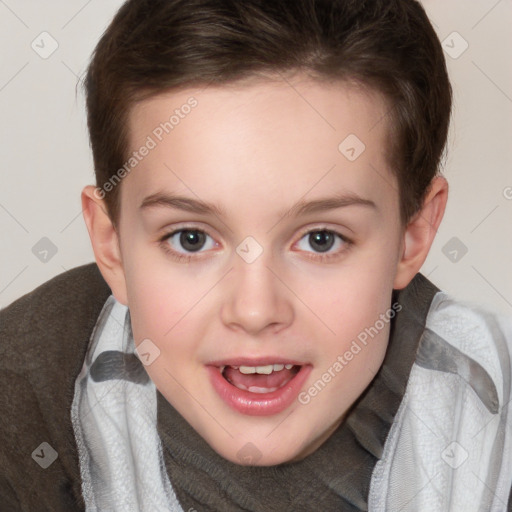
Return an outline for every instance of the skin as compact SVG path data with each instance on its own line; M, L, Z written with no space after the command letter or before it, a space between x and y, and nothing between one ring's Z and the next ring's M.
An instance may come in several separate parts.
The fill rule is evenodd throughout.
M135 344L149 338L161 353L146 370L162 394L217 453L239 465L237 454L249 441L261 452L257 465L273 465L303 458L318 448L341 423L348 409L366 388L382 363L389 337L389 323L305 406L296 400L287 410L271 416L252 416L239 413L224 403L211 386L205 365L226 358L267 356L296 360L313 366L303 390L310 388L349 347L352 341L391 307L391 290L405 287L423 265L443 215L447 198L447 182L435 177L422 208L406 226L400 223L398 185L385 159L388 124L383 116L388 109L382 96L341 83L322 83L297 75L292 80L263 80L226 86L168 92L135 105L130 115L130 147L137 150L159 124L193 95L199 103L122 181L120 220L115 228L91 185L82 192L84 214L98 265L117 300L130 307ZM214 214L186 211L163 205L140 209L143 199L157 193L178 195L215 204L223 213ZM353 204L296 216L291 211L293 204L335 196L362 197L375 205ZM164 236L184 227L207 232L206 243L199 252L187 252L178 237L161 241ZM342 235L326 253L318 251L306 233L330 229ZM356 134L367 149L352 163L337 148L348 134ZM248 264L235 250L248 235L254 238L264 251L254 262ZM188 261L177 260L176 253L190 257Z

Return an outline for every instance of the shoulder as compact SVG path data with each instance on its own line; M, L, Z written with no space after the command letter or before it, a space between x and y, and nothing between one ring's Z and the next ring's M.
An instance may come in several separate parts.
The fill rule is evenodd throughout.
M8 496L24 510L44 509L50 510L81 509L81 497L79 467L70 414L76 378L81 369L90 338L98 317L111 292L94 263L66 271L16 301L0 312L0 411L0 495ZM49 465L43 472L37 462L45 462L50 455Z
M70 326L71 321L87 325L98 316L103 304L110 294L110 289L102 277L96 264L94 263L75 268L57 276L28 293L0 311L0 332L2 337L6 336L11 343L1 343L0 348L0 355L7 352L12 342L16 342L19 335L39 335L55 330L66 331ZM12 335L17 335L13 340Z
M511 387L512 321L478 306L457 300L443 292L437 292L432 300L404 396L387 439L382 459L376 466L372 482L371 500L377 510L384 503L384 509L425 511L432 510L501 511L508 500L512 479Z
M4 309L0 311L0 369L15 368L19 374L25 370L30 372L47 365L61 368L77 356L87 344L92 330L103 305L111 292L95 263L75 268L59 275L20 298Z
M63 363L68 356L73 356L77 348L87 343L100 311L111 292L108 286L102 277L96 264L89 264L68 271L55 277L17 300L0 312L0 369L17 368L19 372L24 368L28 370L34 369L38 364L43 362L55 365Z
M487 402L487 407L496 410L510 399L511 386L512 319L492 312L473 304L457 300L445 293L439 292L434 298L427 318L426 327L416 363L424 368L430 368L439 371L458 375L463 383L472 387L483 402ZM493 394L494 407L489 401Z

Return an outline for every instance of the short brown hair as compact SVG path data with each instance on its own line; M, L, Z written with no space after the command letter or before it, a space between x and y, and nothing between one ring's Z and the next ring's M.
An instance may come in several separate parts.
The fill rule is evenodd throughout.
M304 71L321 80L346 80L359 83L383 94L390 108L386 117L389 124L391 145L389 164L399 184L401 218L405 223L418 211L432 179L438 173L446 142L451 110L452 92L441 45L423 7L414 0L129 0L122 6L101 38L93 54L85 81L88 124L98 188L106 183L126 161L128 152L128 115L135 102L169 90L204 84L224 84L262 73ZM119 186L104 194L109 215L115 225L119 214Z

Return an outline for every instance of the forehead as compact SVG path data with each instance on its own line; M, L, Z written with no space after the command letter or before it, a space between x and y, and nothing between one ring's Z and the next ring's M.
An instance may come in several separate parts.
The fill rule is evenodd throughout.
M374 197L389 207L397 202L395 180L387 165L387 141L386 102L380 94L359 88L353 84L317 82L303 77L182 90L159 95L141 102L132 109L129 120L131 152L146 146L151 148L138 161L123 183L121 204L140 204L148 195L165 191L187 193L233 209L261 208L262 200L275 206L291 204L307 194L309 199L333 190Z

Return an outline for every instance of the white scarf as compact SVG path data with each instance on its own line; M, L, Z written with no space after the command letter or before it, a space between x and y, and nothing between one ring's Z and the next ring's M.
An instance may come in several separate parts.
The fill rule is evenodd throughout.
M161 512L183 512L172 487L167 474L161 445L156 426L157 418L157 399L155 386L136 357L128 309L111 296L105 303L92 335L92 340L81 372L76 380L74 400L72 406L72 421L78 448L83 493L87 512Z
M374 469L370 485L369 510L377 512L400 510L404 512L461 511L504 512L512 478L512 422L507 407L511 399L511 383L512 321L484 314L476 308L460 305L441 292L436 295L429 311L424 352L420 351L417 362L413 366L405 394L385 444L383 456ZM183 512L168 477L157 427L157 399L155 386L136 357L128 309L111 296L105 304L97 322L82 370L76 381L72 413L72 420L78 447L83 494L87 512Z

